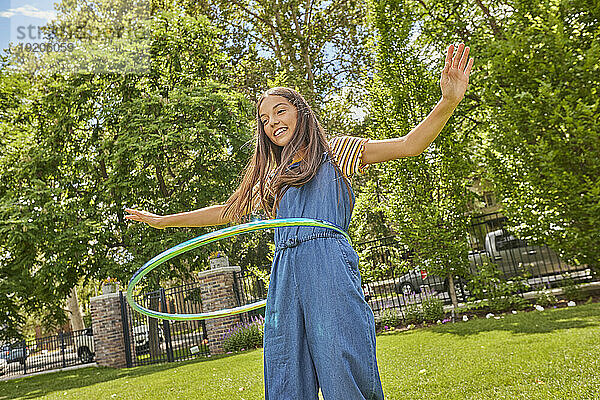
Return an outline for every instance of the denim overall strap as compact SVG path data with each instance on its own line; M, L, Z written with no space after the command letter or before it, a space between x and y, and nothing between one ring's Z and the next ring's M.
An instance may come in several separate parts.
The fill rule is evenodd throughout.
M325 151L322 156L321 165L313 179L301 187L289 187L280 202L277 212L277 218L288 218L301 217L327 221L348 233L355 196L352 187L348 193L344 179L337 171L329 154ZM276 246L285 241L292 238L305 237L318 232L328 231L328 228L312 227L286 227L275 230L275 242Z

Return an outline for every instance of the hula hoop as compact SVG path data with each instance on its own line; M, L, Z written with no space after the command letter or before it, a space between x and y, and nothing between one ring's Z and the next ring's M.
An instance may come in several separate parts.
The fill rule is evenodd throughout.
M133 275L128 284L126 298L130 306L139 313L154 318L179 321L194 320L202 320L229 316L257 309L267 305L265 300L238 307L203 313L173 314L160 312L148 309L136 303L133 297L133 291L137 283L152 270L170 259L178 255L209 243L233 236L253 231L286 226L311 226L328 228L343 234L350 243L350 237L343 229L327 221L305 218L287 218L255 221L214 231L179 244L159 254L146 263Z

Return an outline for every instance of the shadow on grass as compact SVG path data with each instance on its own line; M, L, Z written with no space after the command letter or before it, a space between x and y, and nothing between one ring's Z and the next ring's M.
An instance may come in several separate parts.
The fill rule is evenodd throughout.
M493 318L487 319L483 317L472 319L465 323L461 321L442 325L434 325L423 328L409 330L382 332L377 334L384 336L407 335L416 334L423 329L429 332L462 336L476 335L483 332L502 331L511 332L515 334L531 334L548 333L562 330L595 327L600 328L600 303L593 303L570 308L550 309L543 312L533 311L522 311L515 315L509 313L499 316L504 317L498 320Z
M482 318L471 321L467 323L462 322L440 326L435 326L431 328L431 332L451 334L461 336L465 336L477 334L482 332L499 331L507 331L516 334L531 334L548 333L568 329L579 328L600 327L600 303L596 304L582 305L575 308L550 309L543 312L536 311L520 312L516 315L510 314L505 314L503 318L498 320L493 318L488 319Z
M192 360L122 369L118 369L103 367L92 367L44 374L0 382L0 400L17 399L33 399L50 394L54 392L71 390L123 378L133 378L180 367L186 365L196 363L203 363L228 357L232 355L218 355L208 358L200 357Z

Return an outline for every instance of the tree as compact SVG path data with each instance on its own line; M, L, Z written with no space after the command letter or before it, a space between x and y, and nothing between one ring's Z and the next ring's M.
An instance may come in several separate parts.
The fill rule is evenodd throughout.
M363 210L370 208L362 203L375 204L376 210L383 212L401 244L411 251L414 265L442 277L446 277L453 303L457 305L453 281L455 276L468 274L468 246L466 238L469 219L467 206L471 193L468 189L473 164L470 152L472 146L465 120L458 112L449 122L437 138L421 156L408 159L402 159L373 166L370 178L375 181L366 185L356 209ZM444 60L440 57L436 62L435 72L430 71L409 39L415 24L415 15L405 1L372 1L372 22L378 33L373 44L377 57L376 70L370 89L369 138L386 138L404 136L423 119L440 98L439 75Z
M481 68L470 96L471 103L479 109L477 134L484 139L480 151L483 176L493 183L504 214L508 217L510 230L523 239L548 245L556 250L562 259L574 264L586 264L598 271L600 264L600 251L596 244L600 238L598 205L600 201L600 162L597 156L600 152L598 113L598 62L600 51L598 40L600 9L595 1L547 0L536 2L521 0L502 3L480 0L470 3L456 3L443 0L422 0L415 8L423 22L419 43L438 50L446 42L458 38L470 44ZM455 32L447 29L449 22L458 26Z
M15 220L5 217L5 210L8 205L3 202L0 209L3 215L0 219L0 234L3 238L0 242L0 304L0 340L5 341L21 336L20 327L26 321L21 311L25 303L33 299L29 296L35 291L35 284L29 279L29 274L18 267L7 263L15 252L19 253L26 250L27 243L20 238L25 238L27 234L26 221L19 217ZM16 162L22 153L22 149L29 144L30 139L20 127L20 122L23 117L23 109L25 105L22 100L29 93L31 81L26 77L7 70L8 58L3 55L0 60L0 197L4 196L8 189L6 167ZM30 305L34 308L39 304L34 303ZM18 229L14 223L22 224ZM15 241L23 243L19 245Z
M66 305L67 317L68 317L73 331L81 330L85 328L85 326L81 312L78 299L76 287L73 287L70 292L70 294L67 298Z
M546 7L523 3L507 28L513 33L516 28L522 35L512 35L490 60L492 69L489 81L492 90L484 98L503 109L496 121L497 129L489 140L490 175L503 201L505 213L512 222L512 229L522 238L544 243L560 251L559 255L569 262L587 264L600 273L600 251L596 244L600 238L600 212L600 162L597 157L600 153L600 130L597 117L600 103L596 87L600 83L598 63L600 49L593 39L600 31L600 9L591 2L549 1L541 3ZM517 184L512 180L518 175ZM558 51L565 55L559 58Z
M365 26L366 3L360 0L308 1L289 0L274 2L263 0L246 0L224 1L216 0L200 2L182 2L185 9L193 15L200 13L205 14L226 28L228 54L238 61L233 66L237 74L245 79L260 71L267 72L266 76L255 76L260 82L260 92L267 86L280 85L296 86L316 108L344 86L360 81L369 58L365 46L369 33ZM248 85L238 81L243 86Z
M49 323L64 323L64 300L83 276L84 282L111 276L125 284L133 272L151 257L199 232L195 230L159 231L136 224L127 224L123 218L125 206L139 206L163 213L179 212L224 201L233 190L252 149L245 145L250 139L251 103L212 79L221 77L223 54L214 51L219 48L219 33L206 19L183 16L168 11L156 15L154 29L156 35L151 61L151 73L147 75L89 74L37 76L24 90L16 74L3 74L4 112L10 118L3 126L0 188L0 216L3 238L0 265L0 284L9 295L6 306L9 312L1 322L18 328L22 313L45 310ZM202 268L210 249L201 250L172 261L147 281L148 287L156 287L161 280L184 279Z

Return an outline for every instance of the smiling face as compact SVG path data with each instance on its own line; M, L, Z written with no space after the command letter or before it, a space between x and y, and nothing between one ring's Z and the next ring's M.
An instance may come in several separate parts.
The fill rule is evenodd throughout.
M284 97L276 95L268 95L263 100L259 106L259 117L265 133L274 145L283 147L290 142L295 132L297 121L297 109Z

